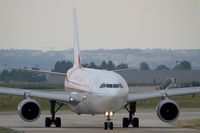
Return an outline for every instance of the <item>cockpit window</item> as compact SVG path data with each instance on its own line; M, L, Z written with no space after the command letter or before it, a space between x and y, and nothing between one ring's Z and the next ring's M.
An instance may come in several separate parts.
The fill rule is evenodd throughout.
M119 84L120 88L124 88L123 87L121 83Z
M121 83L117 84L108 84L102 83L104 84L101 84L100 88L123 88L122 84Z
M99 87L101 88L105 88L105 84L103 84Z
M113 84L114 89L115 88L119 88L119 84Z
M112 88L112 84L106 84L106 88Z

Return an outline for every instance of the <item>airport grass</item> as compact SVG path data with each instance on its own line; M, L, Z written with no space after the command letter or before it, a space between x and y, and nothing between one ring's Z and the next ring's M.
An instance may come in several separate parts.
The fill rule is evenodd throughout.
M42 89L62 89L64 88L64 84L51 84L40 82L42 83L33 83L25 82L27 83L21 82L12 82L14 83L6 82L0 82L0 86L3 87L17 88L28 89L37 89L35 90Z
M0 112L15 111L17 111L18 105L23 99L23 97L21 96L12 96L8 95L0 94ZM40 104L42 110L47 111L45 110L50 110L50 104L48 100L38 99L38 101ZM61 110L67 110L67 105L64 105L62 109L61 107Z
M54 91L58 90L62 90L64 89L64 85L62 84L56 84L38 83L24 83L20 82L10 83L0 82L0 86L2 87L19 88L25 89L40 90L49 91L54 90ZM11 111L16 111L19 103L23 100L23 96L18 96L10 95L0 94L0 112ZM39 102L41 106L42 110L49 110L50 108L50 106L49 101L41 99L38 99ZM66 106L62 108L62 109L66 109Z
M0 128L0 133L20 133L17 131L15 131L11 129L5 128Z
M174 125L181 127L190 128L200 129L200 119L192 119L188 120L179 120L174 123Z
M23 100L23 97L21 96L12 96L8 95L0 94L0 112L11 111L16 111L17 109L18 104ZM194 97L193 97L190 95L180 96L172 97L171 99L175 100L181 108L200 108L200 94L199 94ZM154 99L142 101L138 101L137 104L137 108L142 109L155 109L156 105L162 100L157 98L158 99ZM48 110L50 109L49 104L50 106L49 101L41 99L38 99L39 102L41 106L42 110ZM62 110L66 110L67 109L67 105L65 105L62 109Z
M193 95L189 95L179 96L171 97L169 98L173 100L176 101L180 108L200 108L200 94L196 94L195 96ZM137 103L137 107L143 109L148 109L155 108L157 105L161 100L161 98L157 98L153 99L141 101L138 101Z
M0 83L0 86L15 88L34 89L38 90L39 89L46 91L50 91L51 89L56 90L63 90L64 86L63 84L55 84L37 83ZM23 100L23 97L21 96L12 96L8 95L0 94L0 112L11 111L16 111L17 109L18 104ZM186 95L182 96L170 97L172 100L176 101L181 108L200 108L200 94L196 94L195 96L193 95ZM137 108L142 109L155 109L156 105L161 101L161 98L155 98L157 99L153 99L140 101L137 102ZM38 99L41 106L42 110L49 110L49 101L40 99ZM61 109L67 109L67 106Z

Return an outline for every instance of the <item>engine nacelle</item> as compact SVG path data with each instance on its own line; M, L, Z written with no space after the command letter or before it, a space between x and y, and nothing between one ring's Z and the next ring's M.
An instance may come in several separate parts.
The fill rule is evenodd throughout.
M38 102L32 99L26 99L22 101L18 106L18 112L20 116L24 121L29 122L33 122L37 120L40 116L41 110L40 106Z
M163 100L157 105L156 110L158 116L162 121L170 123L168 122L172 122L176 120L179 116L179 107L176 102L173 101L169 99L164 99L166 100Z

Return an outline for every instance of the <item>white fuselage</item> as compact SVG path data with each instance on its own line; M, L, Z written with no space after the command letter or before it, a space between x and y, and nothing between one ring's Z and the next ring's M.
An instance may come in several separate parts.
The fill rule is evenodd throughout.
M125 80L118 74L114 72L110 71L100 70L85 68L78 68L74 67L67 72L67 76L65 79L65 90L69 92L69 90L72 94L77 95L77 97L82 100L79 104L72 106L71 105L71 110L79 114L102 114L108 111L111 112L116 112L120 110L127 103L128 93L129 91L128 86Z

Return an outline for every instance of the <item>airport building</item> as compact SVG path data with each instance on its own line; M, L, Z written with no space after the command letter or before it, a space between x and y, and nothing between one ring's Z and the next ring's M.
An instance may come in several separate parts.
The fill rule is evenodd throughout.
M169 78L175 78L177 83L190 83L196 81L196 82L200 82L200 70L140 70L132 69L128 69L126 70L118 71L117 73L124 77L128 84L134 85L139 84L159 84ZM64 81L64 77L61 77L49 75L47 77L47 82L50 83L63 83Z
M123 71L119 71L118 73L122 76L124 77L128 84L138 84L142 83L147 84L159 84L166 80L168 78L175 78L177 83L189 83L194 81L199 82L200 82L200 70L125 70Z

